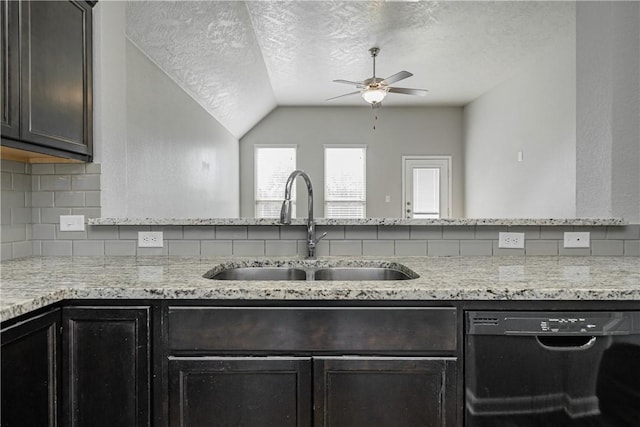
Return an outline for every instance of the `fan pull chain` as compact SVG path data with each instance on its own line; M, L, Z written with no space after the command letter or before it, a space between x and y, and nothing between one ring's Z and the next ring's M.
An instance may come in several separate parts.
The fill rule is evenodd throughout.
M373 130L376 130L376 123L378 119L377 111L375 110L372 112L374 113Z

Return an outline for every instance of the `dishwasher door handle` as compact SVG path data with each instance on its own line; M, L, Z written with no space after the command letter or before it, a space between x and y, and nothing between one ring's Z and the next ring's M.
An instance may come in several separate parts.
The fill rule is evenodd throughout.
M583 351L589 349L595 345L597 338L596 336L570 336L564 335L560 336L548 335L537 335L536 340L538 344L548 350L555 351Z

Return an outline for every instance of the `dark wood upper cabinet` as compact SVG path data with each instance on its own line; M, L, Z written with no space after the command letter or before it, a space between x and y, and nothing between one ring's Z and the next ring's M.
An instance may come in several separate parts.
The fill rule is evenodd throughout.
M7 427L33 426L52 427L59 425L58 421L60 389L60 310L56 309L3 329L1 333L1 418L0 425Z
M64 426L81 426L102 427L125 426L138 427L150 425L150 318L150 307L70 307L63 309L63 355L66 363L63 369L63 391L65 396L63 412Z
M3 90L2 101L2 145L52 155L86 161L91 161L93 136L92 113L92 4L84 1L2 1L2 54L3 58L2 77Z

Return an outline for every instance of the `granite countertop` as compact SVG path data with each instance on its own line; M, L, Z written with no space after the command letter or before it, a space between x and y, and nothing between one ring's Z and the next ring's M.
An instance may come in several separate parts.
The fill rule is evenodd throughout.
M1 268L0 305L0 320L4 321L47 305L66 299L240 299L262 300L273 299L298 300L602 300L640 300L640 257L391 257L384 260L364 257L350 258L322 258L316 261L269 258L135 257L33 257L2 262ZM235 266L258 265L282 265L292 262L305 268L316 266L376 265L380 263L399 263L418 274L419 278L403 281L221 281L203 278L203 274L225 263Z
M516 219L480 218L423 219L380 218L341 219L315 218L316 225L359 226L363 225L394 226L402 225L407 226L471 226L483 225L488 226L620 226L628 224L625 220L614 218L524 218ZM201 226L205 225L224 226L235 226L283 225L277 219L257 218L193 218L189 219L179 218L92 218L88 220L88 225L131 225L140 226L144 225L161 226ZM292 219L292 225L304 225L308 221L304 218Z

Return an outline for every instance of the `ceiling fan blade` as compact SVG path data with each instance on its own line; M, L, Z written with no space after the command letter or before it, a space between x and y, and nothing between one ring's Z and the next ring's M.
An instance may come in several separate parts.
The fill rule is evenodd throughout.
M428 90L420 89L404 88L388 87L388 91L392 93L406 94L409 95L426 96Z
M352 85L358 87L364 87L366 83L362 82L357 82L345 80L337 79L339 80L333 80L333 82L347 84Z
M353 95L362 93L359 91L354 91L356 92L352 92L344 94L327 99L326 100L326 101L333 100L339 98Z
M413 74L407 71L401 71L383 80L388 84L391 84L407 78L413 76Z

